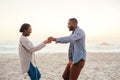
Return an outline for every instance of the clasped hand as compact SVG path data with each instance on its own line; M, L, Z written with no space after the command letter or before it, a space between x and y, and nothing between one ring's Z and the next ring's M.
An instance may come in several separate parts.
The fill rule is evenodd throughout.
M52 41L56 41L56 38L52 37L48 37L48 39L43 42L46 44L48 44L52 42Z

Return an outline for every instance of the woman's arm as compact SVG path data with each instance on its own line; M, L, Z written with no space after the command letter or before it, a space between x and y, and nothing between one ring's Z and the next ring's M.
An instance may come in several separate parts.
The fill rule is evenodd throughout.
M35 46L26 38L24 38L21 40L21 44L30 52L34 52L39 50L45 47L46 45L45 46L46 42L45 41Z

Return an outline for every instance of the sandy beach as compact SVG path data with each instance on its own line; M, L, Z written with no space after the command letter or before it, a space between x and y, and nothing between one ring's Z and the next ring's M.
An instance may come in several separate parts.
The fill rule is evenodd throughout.
M120 78L120 53L87 53L87 58L85 66L82 71L80 76L78 80L119 80ZM67 56L67 54L63 53L46 54L42 54L38 53L36 55L36 61L39 68L41 72L42 76L41 80L63 80L61 76L63 72L68 61ZM28 78L27 74L23 75L21 75L20 71L19 58L18 54L0 54L0 80L29 80L29 76Z

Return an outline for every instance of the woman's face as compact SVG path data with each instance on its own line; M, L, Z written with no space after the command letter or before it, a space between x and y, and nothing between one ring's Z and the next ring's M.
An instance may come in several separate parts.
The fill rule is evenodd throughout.
M26 36L29 36L32 31L31 25L23 34Z

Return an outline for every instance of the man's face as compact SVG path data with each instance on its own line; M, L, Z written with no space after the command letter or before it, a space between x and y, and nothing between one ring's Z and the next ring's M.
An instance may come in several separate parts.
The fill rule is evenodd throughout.
M25 32L25 36L29 36L32 31L31 27L29 27Z
M69 31L73 31L75 27L75 23L72 21L68 21L68 25Z

